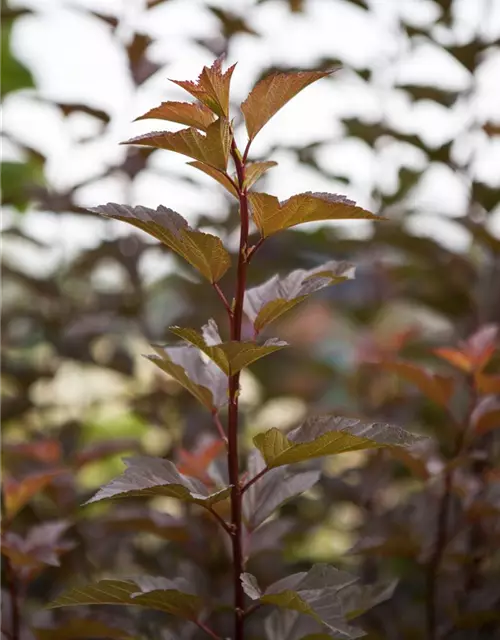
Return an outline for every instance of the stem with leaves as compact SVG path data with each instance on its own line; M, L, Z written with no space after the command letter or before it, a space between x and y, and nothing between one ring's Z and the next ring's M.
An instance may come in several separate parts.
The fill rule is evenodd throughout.
M463 454L467 444L467 437L472 415L476 402L476 397L473 379L468 379L470 394L469 408L462 426L458 423L459 431L456 442L454 454L447 464L444 476L442 496L438 508L436 537L432 554L427 565L426 594L426 623L428 640L435 640L439 637L437 619L438 605L437 600L438 592L439 572L449 537L448 532L448 526L453 490L455 465L454 461Z
M234 595L235 613L235 640L243 640L244 634L244 593L240 578L244 570L243 561L242 538L242 495L239 474L238 439L238 409L239 373L229 377L228 443L228 463L229 479L232 486L231 499L231 512L232 534ZM237 173L240 215L240 238L236 285L233 310L229 316L231 340L237 341L241 339L244 297L246 282L247 260L246 254L247 250L249 227L249 218L247 192L245 185L245 165L233 138L231 150Z

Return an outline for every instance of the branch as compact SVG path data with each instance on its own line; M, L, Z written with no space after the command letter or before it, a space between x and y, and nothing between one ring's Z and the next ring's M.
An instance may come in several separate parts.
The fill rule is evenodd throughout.
M218 635L211 629L202 622L195 620L195 624L202 630L212 638L215 640L224 640Z
M214 516L224 530L231 536L234 534L232 526L227 523L212 507L204 505L207 510L213 516Z
M216 291L224 306L227 312L230 319L232 318L233 312L229 303L226 298L224 294L217 283L214 282L213 285L214 290Z
M269 470L267 466L257 474L241 488L241 493L243 494Z

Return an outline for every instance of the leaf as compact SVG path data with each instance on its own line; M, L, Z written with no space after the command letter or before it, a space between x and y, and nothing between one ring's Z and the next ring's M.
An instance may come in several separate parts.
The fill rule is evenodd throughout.
M458 350L450 348L443 348L445 347L435 349L434 352L437 356L445 360L457 368L461 370L466 372L470 372L472 368L472 364L469 357L465 354Z
M215 60L210 68L204 67L196 82L170 80L187 91L219 116L226 117L229 115L229 92L231 77L234 71L235 65L231 66L224 74L222 68L223 57L221 56Z
M478 389L480 393L485 394L500 394L500 375L489 375L481 373L477 373L475 377L475 382Z
M255 331L259 332L267 325L302 301L309 295L325 287L354 278L355 266L347 262L337 262L331 261L310 270L299 269L292 272L286 277L274 276L266 282L247 291L244 300L244 312L253 323Z
M115 439L96 442L85 447L76 452L73 458L73 464L78 468L98 460L121 453L137 451L141 449L141 444L139 440L128 438L117 438Z
M195 268L206 278L211 282L216 282L225 274L230 265L230 257L221 240L216 236L198 231L192 229L181 215L161 205L156 210L140 206L134 207L112 203L88 209L102 216L126 222L150 234L179 255Z
M161 369L172 377L211 411L215 410L226 404L228 400L228 378L212 361L204 362L198 350L188 346L179 346L177 347L156 347L157 355L145 356Z
M250 538L247 542L249 547L244 551L247 558L256 555L261 552L274 550L279 551L283 549L283 538L294 528L294 523L293 519L280 517L279 519L269 520L265 522L252 531Z
M291 464L327 455L334 455L345 452L375 448L399 446L410 446L423 439L422 437L411 434L396 426L384 423L378 423L357 419L326 415L312 418L307 420L300 426L292 431L286 437L277 427L253 437L254 444L262 454L268 467L273 468L287 464Z
M230 494L231 488L226 487L210 495L205 485L195 478L188 478L180 474L173 463L165 459L145 456L137 456L124 460L128 467L121 476L116 478L102 488L89 500L84 504L88 504L111 498L129 498L163 496L174 497L185 502L198 504L207 507L226 498Z
M3 482L4 502L6 517L11 519L30 501L32 497L39 493L57 477L65 471L62 469L52 470L52 471L33 474L25 477L22 480L18 481L11 477L5 477Z
M243 499L243 513L248 529L252 531L257 527L283 503L293 497L310 489L319 480L320 470L296 470L288 468L280 468L270 470L244 492ZM250 477L254 477L266 467L261 455L258 451L254 451L249 455L248 470Z
M105 580L80 588L75 588L62 595L49 605L50 609L68 606L85 605L121 605L138 606L161 611L182 618L194 620L203 607L203 602L199 596L181 591L175 588L176 582L164 578L137 578L126 580ZM157 588L151 590L151 579L156 583Z
M217 181L232 195L237 198L239 198L238 191L231 182L227 175L223 172L209 165L202 162L196 161L186 163L200 170L211 177Z
M299 224L327 220L343 220L356 219L383 220L384 218L374 215L366 210L356 206L354 201L348 199L344 196L319 192L307 192L295 195L281 203L276 197L265 193L253 192L248 195L252 217L262 236L267 237L279 231L284 230Z
M31 72L12 55L11 40L12 21L2 21L1 34L1 76L2 80L1 93L2 99L9 93L26 88L34 88L35 86Z
M258 181L267 170L277 165L278 163L274 161L263 161L261 162L255 162L247 164L245 168L245 187L249 189Z
M127 631L113 627L97 619L83 618L74 618L54 628L35 628L34 631L37 640L85 640L93 638L99 639L101 638L121 640L133 640L133 638Z
M196 104L171 101L162 102L160 106L152 109L143 115L134 120L137 121L147 119L156 119L165 120L178 123L204 131L214 122L214 115L211 110L202 104Z
M146 146L173 151L202 162L222 171L226 170L231 141L230 130L228 121L219 119L207 127L206 135L201 134L198 130L192 127L175 132L151 132L126 141L120 144L132 144L142 146Z
M179 452L179 459L177 467L181 474L196 478L205 484L209 485L212 481L207 472L208 468L212 463L221 453L226 448L223 440L211 440L208 444L205 444L193 453L182 448Z
M500 429L500 402L499 397L492 395L483 398L475 408L471 416L471 422L474 428L474 432L479 435L482 435L496 429Z
M443 406L447 406L452 396L454 385L454 380L450 377L435 373L417 365L403 361L395 360L378 362L376 366L400 375L417 386L426 396L438 404Z
M287 343L274 338L266 340L262 345L252 342L237 341L221 342L213 345L207 344L205 337L194 329L175 327L170 327L171 331L178 336L197 347L216 363L219 368L228 376L234 375L257 360L275 351L287 346ZM216 326L212 319L211 324Z
M59 540L69 527L71 523L61 520L47 522L31 527L24 538L11 531L4 532L2 539L2 553L9 558L11 562L16 568L29 571L33 576L46 565L59 566L59 556L73 548L74 544L68 541Z
M348 626L344 617L347 612L343 609L341 600L339 596L344 590L356 582L356 578L331 566L324 564L315 564L309 572L294 574L276 582L263 591L259 588L256 578L250 574L242 574L241 581L246 594L251 598L265 604L272 604L281 608L291 610L308 615L331 631L343 633L351 631L354 635L346 637L359 637L359 631Z
M268 75L255 85L246 99L241 105L241 109L244 115L247 131L251 141L267 122L290 100L302 90L312 83L331 74L334 71L302 71L300 72L276 73Z

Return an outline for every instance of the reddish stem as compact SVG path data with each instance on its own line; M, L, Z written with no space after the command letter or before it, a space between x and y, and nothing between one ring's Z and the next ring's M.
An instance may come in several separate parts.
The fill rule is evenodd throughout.
M265 467L249 481L242 487L241 491L242 495L245 492L256 482L269 470L268 467Z
M221 640L223 639L219 636L211 629L203 623L199 621L194 621L196 625L206 633L212 638L215 640Z
M244 640L244 621L243 617L244 603L244 593L240 578L244 568L242 544L242 496L239 475L238 436L238 407L239 373L229 377L228 437L228 462L229 480L232 485L231 502L232 541L235 620L235 627L234 640ZM240 240L234 305L230 319L230 329L231 339L238 342L241 338L243 311L243 304L246 282L247 260L246 256L249 228L249 218L247 192L244 186L245 176L245 165L233 139L231 150L237 173L240 211Z
M224 428L222 424L218 413L214 410L212 413L212 416L219 435L227 447L228 441Z
M229 318L231 318L233 312L232 311L231 307L224 294L217 283L213 283L213 287L214 289L217 293L228 313Z

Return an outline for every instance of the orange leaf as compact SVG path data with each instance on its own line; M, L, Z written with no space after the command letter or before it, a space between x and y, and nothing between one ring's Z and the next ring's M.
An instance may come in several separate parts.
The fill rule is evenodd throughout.
M500 375L488 375L481 373L477 373L475 376L476 387L481 394L487 395L489 394L496 395L500 394Z
M435 354L442 359L447 361L453 366L467 373L471 372L473 365L468 355L462 352L455 349L449 348L438 348L434 350Z
M223 57L219 57L214 62L210 68L204 67L196 82L170 80L187 91L211 110L218 115L223 117L227 117L229 113L229 89L232 74L236 65L231 66L224 74L222 71L222 65Z
M197 104L169 101L162 102L160 106L152 109L143 115L135 119L135 121L146 119L156 119L165 120L178 123L205 131L214 121L214 113L203 104Z
M454 382L452 378L444 375L436 374L422 367L408 362L400 361L383 361L376 364L386 370L396 373L417 386L424 395L440 405L447 406L453 392Z
M206 135L201 134L198 130L192 127L175 132L153 132L130 139L121 144L132 144L170 150L193 158L223 171L226 170L231 141L229 125L228 121L219 119L207 127Z
M13 478L4 478L4 497L6 514L9 519L15 516L30 500L35 495L43 490L56 477L65 472L62 468L54 471L40 473L27 476L18 482Z
M215 440L192 453L182 448L179 452L179 457L180 461L177 465L179 472L185 475L197 478L207 484L211 484L211 479L207 473L207 469L212 462L219 456L224 447L224 443L220 440Z
M375 220L384 219L374 215L368 211L356 206L354 202L341 195L318 192L307 192L295 195L281 203L275 196L264 193L254 192L248 195L252 216L262 236L266 237L280 231L302 223L330 220L364 219Z
M474 370L478 372L484 368L491 358L496 349L498 337L498 325L490 324L482 327L467 340L464 346L464 350L469 356L474 365Z
M334 71L303 71L299 72L277 73L268 75L254 86L247 98L240 106L245 118L246 126L249 137L253 139L262 128L285 104L302 90L315 81L330 75Z
M471 420L475 431L478 435L482 435L496 429L500 429L500 400L494 396L487 396L481 400L472 413Z

